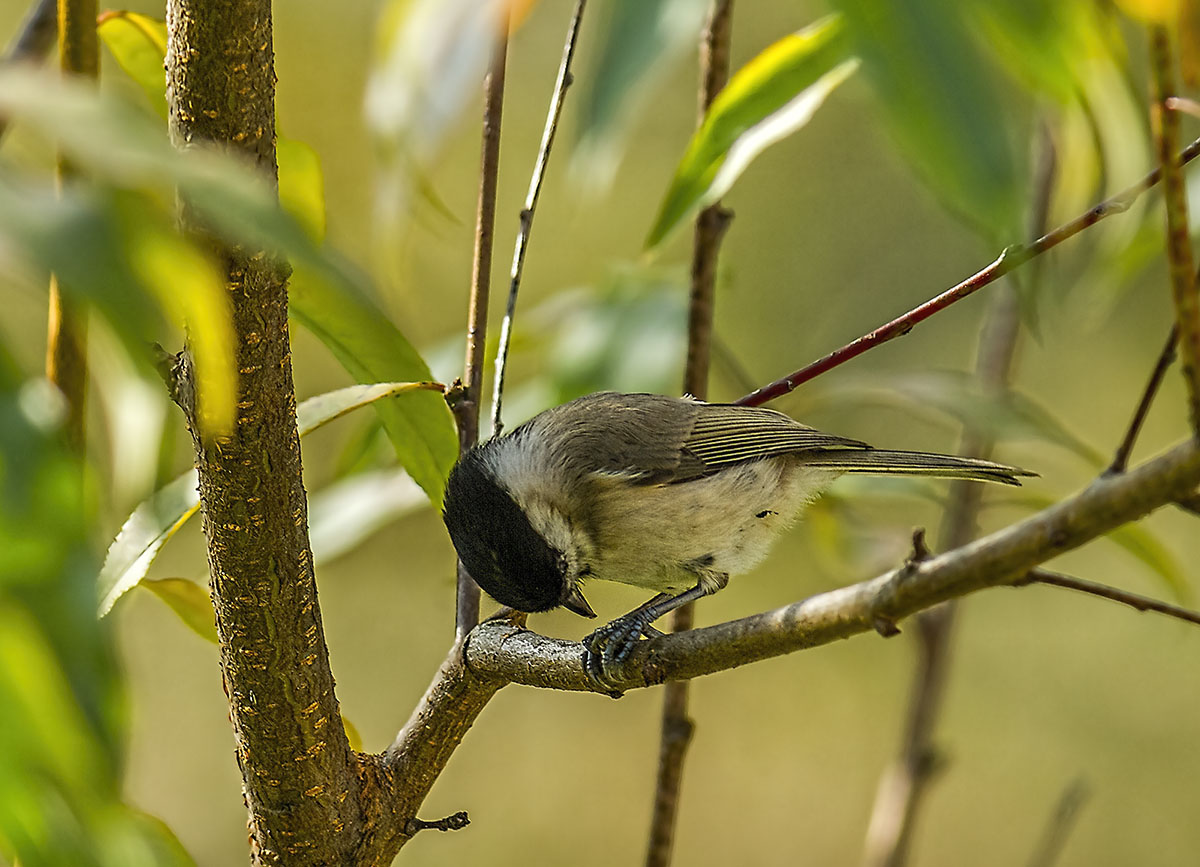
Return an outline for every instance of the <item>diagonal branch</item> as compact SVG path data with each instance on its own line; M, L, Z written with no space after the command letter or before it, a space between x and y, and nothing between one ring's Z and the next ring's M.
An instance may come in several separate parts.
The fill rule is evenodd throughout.
M1043 236L1030 245L1015 245L1006 249L989 265L965 280L915 308L802 368L739 399L737 404L758 406L789 393L799 386L881 344L905 335L917 325L949 306L994 282L1030 260L1044 253L1105 218L1126 211L1140 195L1157 184L1162 176L1162 168L1156 168L1139 181ZM1196 139L1178 155L1179 165L1185 165L1200 154L1200 139Z
M614 675L616 689L625 690L705 675L824 644L872 630L890 632L898 620L942 602L988 587L1009 585L1023 578L1031 569L1193 491L1200 482L1200 442L1190 440L1124 474L1100 478L1079 493L1020 522L956 550L898 568L876 578L800 601L776 610L713 626L642 642ZM582 649L578 643L548 638L515 626L489 621L469 635L466 653L468 665L479 675L538 687L580 691L598 691L581 666Z

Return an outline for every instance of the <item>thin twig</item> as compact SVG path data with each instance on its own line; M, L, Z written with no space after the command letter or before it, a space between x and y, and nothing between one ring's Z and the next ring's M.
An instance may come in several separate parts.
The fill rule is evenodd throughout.
M1154 96L1151 111L1152 128L1164 179L1164 196L1167 229L1166 250L1179 335L1180 355L1188 395L1189 409L1193 431L1200 435L1200 302L1189 235L1187 208L1188 202L1181 161L1177 155L1180 130L1179 115L1167 107L1166 101L1176 93L1170 34L1166 26L1150 26L1150 51Z
M437 830L443 832L461 830L470 824L468 813L464 811L460 811L438 820L423 820L416 818L409 819L404 825L404 834L411 837L423 830Z
M911 694L901 754L881 778L866 838L864 864L897 867L905 862L918 813L935 771L941 764L934 740L934 730L943 701L951 658L951 641L957 609L952 601L918 615L919 662ZM1021 328L1017 294L1013 286L1005 284L993 298L982 328L976 362L976 376L984 392L998 397L1008 390ZM940 537L943 548L952 549L968 544L975 536L984 491L978 483L952 482ZM1035 198L1030 217L1030 236L1043 234L1057 169L1053 141L1043 126L1034 186ZM958 453L966 457L989 459L995 446L992 438L968 427L964 432Z
M465 394L452 404L458 428L460 454L466 453L478 441L491 269L494 237L500 141L508 36L507 22L504 22L493 49L492 63L484 84L485 103L482 135L480 181L468 316L466 351L463 379ZM458 561L456 589L456 638L460 641L479 621L480 589Z
M700 399L707 397L712 352L715 286L720 245L732 215L717 202L702 211L695 220L687 333L688 338L683 391ZM694 723L688 715L689 684L684 680L667 684L664 691L658 767L646 859L646 867L667 867L671 860L676 827L684 761L694 732ZM700 43L700 84L698 98L697 126L702 124L709 108L729 78L732 11L732 0L713 0ZM695 606L689 604L676 609L671 620L672 632L685 632L693 627Z
M1076 779L1067 786L1060 797L1053 814L1049 819L1043 836L1028 863L1028 867L1052 867L1064 848L1066 840L1082 807L1090 796L1090 788L1084 779Z
M869 333L862 336L802 368L739 399L737 404L757 406L789 393L799 386L881 344L908 333L917 325L954 303L968 296L1107 217L1126 211L1140 195L1157 184L1161 177L1161 168L1156 168L1136 183L1048 233L1029 245L1015 245L1006 249L992 263L957 285ZM1200 154L1200 138L1181 152L1178 163L1186 164Z
M1134 446L1146 419L1153 401L1163 382L1170 366L1176 357L1178 337L1178 324L1172 327L1144 390L1126 433L1114 455L1113 461L1106 472L1113 473L1125 472Z
M1077 578L1038 568L1032 570L1023 578L1015 582L1013 586L1024 586L1031 583L1038 583L1062 587L1115 601L1141 611L1151 611L1196 624L1200 624L1200 613L1186 608L1084 579Z
M569 25L547 118L524 205L519 217L519 225L510 273L510 283L505 315L502 322L495 368L495 375L491 418L493 435L498 435L502 429L501 413L505 372L516 306L526 253L542 184L562 111L566 92L573 82L571 68L586 0L577 0Z

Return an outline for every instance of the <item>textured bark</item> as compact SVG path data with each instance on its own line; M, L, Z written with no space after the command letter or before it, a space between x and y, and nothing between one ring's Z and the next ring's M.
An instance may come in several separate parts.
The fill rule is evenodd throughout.
M320 864L343 862L359 838L362 825L357 768L342 725L321 622L309 544L288 336L285 268L260 252L238 248L216 250L225 263L235 335L238 400L233 431L227 436L208 438L192 424L223 674L250 820L251 851L255 863ZM171 0L168 5L168 94L171 134L179 147L206 140L248 157L261 172L275 179L272 33L269 0Z

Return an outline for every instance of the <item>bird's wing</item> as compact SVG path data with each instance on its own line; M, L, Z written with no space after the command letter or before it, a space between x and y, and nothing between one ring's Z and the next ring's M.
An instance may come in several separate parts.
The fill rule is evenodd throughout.
M695 425L682 447L701 462L709 473L727 465L786 454L815 453L833 451L861 451L870 447L861 441L825 433L802 424L775 410L734 405L699 404Z

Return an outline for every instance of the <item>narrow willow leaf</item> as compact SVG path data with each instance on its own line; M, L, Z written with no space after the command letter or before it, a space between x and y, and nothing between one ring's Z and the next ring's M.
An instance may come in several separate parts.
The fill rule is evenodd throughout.
M143 578L140 586L152 592L172 609L188 627L201 637L215 644L218 640L214 619L214 611L208 590L191 580L183 578L171 578L155 579Z
M313 241L318 243L325 238L326 219L323 171L316 151L305 143L279 136L276 145L279 179L279 197L282 208L296 219Z
M687 147L644 246L654 248L696 208L719 197L760 151L804 125L830 92L855 70L841 17L830 16L771 45L737 72L714 100L704 120Z
M293 279L289 299L291 316L315 334L355 379L364 383L398 380L428 380L432 378L427 364L384 313L365 296L336 291L323 281L300 273ZM452 416L441 395L430 393L415 393L400 400L377 403L377 410L401 464L426 493L436 508L440 508L447 475L457 457L457 435Z
M167 45L167 35L165 22L135 12L110 10L102 13L97 22L98 34L123 71L143 90L157 114L165 120L167 116L164 61Z
M594 190L607 187L611 181L630 129L665 73L694 50L707 7L701 0L614 0L610 3L596 63L582 84L586 89L579 102L580 120L577 130L577 143L572 156L571 175Z
M341 720L351 749L358 751L363 751L363 744L361 736L356 726L342 713Z
M98 578L100 600L99 613L102 617L109 612L118 599L145 579L150 566L163 546L199 509L197 471L191 470L165 486L137 507L124 524L109 548ZM305 400L297 408L298 427L302 436L355 409L397 395L440 387L430 383L381 383L370 385L352 386Z
M971 3L963 0L926 0L898 3L875 0L834 0L833 7L842 13L854 44L853 50L863 61L863 75L870 81L898 144L926 183L955 214L967 218L993 242L1019 236L1029 174L1024 165L1026 131L1013 127L1011 107L1001 90L999 70L976 31L980 28Z

